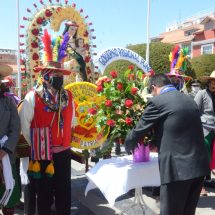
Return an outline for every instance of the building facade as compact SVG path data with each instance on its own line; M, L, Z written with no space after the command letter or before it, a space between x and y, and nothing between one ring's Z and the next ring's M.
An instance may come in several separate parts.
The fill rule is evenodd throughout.
M189 18L182 22L171 25L166 28L166 32L162 33L157 37L151 39L151 41L159 41L165 43L177 44L181 46L183 48L188 46L190 58L199 56L203 54L215 54L215 13L214 9L211 9L204 12L202 12L193 17Z

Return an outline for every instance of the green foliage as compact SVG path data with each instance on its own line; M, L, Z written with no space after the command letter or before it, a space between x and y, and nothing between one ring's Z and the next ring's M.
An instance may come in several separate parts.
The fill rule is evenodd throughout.
M215 54L206 54L198 57L193 58L191 61L192 67L196 74L196 77L199 78L201 76L206 76L211 74L211 72L215 70Z

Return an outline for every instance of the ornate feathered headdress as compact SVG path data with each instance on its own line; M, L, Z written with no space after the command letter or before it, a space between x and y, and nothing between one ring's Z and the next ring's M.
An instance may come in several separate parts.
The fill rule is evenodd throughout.
M44 47L43 52L44 50L43 57L43 65L45 66L40 67L36 67L35 66L34 71L37 72L45 70L49 70L61 72L65 75L68 75L72 72L63 68L62 67L63 59L67 56L66 52L67 46L69 39L69 35L67 32L64 36L63 39L59 36L54 39L52 42L51 37L51 36L45 28L44 32L44 36L43 34L42 40Z
M170 66L170 74L179 74L178 71L180 71L184 72L186 70L187 64L188 50L189 52L188 47L184 48L180 48L180 46L178 45L176 45L173 50L170 54L169 56Z

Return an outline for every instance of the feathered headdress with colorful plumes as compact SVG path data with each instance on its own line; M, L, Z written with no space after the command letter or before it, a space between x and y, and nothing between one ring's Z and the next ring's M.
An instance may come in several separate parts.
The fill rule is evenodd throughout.
M58 62L62 63L64 58L67 56L66 52L68 41L69 43L69 33L67 32L62 39L60 36L59 36L55 38L52 41L51 36L45 28L44 33L42 39L44 47L44 51L43 60L44 63L51 62L51 61Z
M182 48L181 49L179 45L176 45L173 50L170 54L169 56L170 66L170 73L175 74L173 73L178 73L178 71L185 71L187 67L187 62L188 54L189 50L188 47Z

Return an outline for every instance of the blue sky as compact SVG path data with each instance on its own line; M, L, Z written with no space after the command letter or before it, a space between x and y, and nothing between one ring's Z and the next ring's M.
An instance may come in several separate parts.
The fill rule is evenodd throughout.
M76 3L78 9L84 8L84 15L89 15L89 21L91 21L95 30L94 34L95 34L97 38L94 42L97 46L96 52L99 52L106 48L115 46L120 47L124 47L128 44L137 44L146 42L146 24L147 0L77 0L75 1L69 0L69 3ZM176 22L205 10L215 8L215 0L182 0L178 1L168 0L151 0L151 25L150 30L151 37L157 36L159 33L164 32L167 25L171 23ZM11 48L16 49L17 45L17 37L16 4L16 0L1 0L0 15L0 39L0 48ZM21 24L26 23L22 21L22 16L29 16L25 9L29 8L34 11L33 3L40 5L39 0L20 0L20 18ZM48 0L44 0L45 3L48 3ZM59 0L62 2L65 0Z

